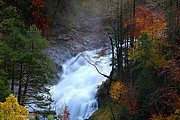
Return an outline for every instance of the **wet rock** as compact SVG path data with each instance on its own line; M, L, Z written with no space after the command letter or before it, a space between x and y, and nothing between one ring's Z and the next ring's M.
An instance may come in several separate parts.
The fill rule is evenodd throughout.
M57 38L60 40L65 40L66 41L72 39L71 36L70 36L66 34L59 34L61 35Z
M92 11L90 10L94 10L97 8L88 9L81 7L83 6L78 6L79 10L74 10L72 9L76 7L68 7L71 8L67 10L67 17L68 15L67 21L62 21L59 19L57 19L53 22L55 22L53 33L50 37L53 37L53 40L50 42L52 47L47 50L46 51L48 55L52 58L57 69L59 70L62 64L69 59L81 52L87 50L91 50L98 49L103 47L107 47L108 45L106 42L108 38L103 30L103 18L97 14L97 11ZM77 11L77 13L73 15L72 11ZM56 78L59 79L58 76L61 76L59 72ZM71 25L71 28L68 28L68 25ZM74 5L76 4L72 4L72 6Z

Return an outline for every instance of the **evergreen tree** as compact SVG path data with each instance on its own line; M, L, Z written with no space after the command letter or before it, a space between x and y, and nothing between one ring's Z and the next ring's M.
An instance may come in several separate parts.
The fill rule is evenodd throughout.
M27 46L26 56L24 60L24 64L29 67L26 67L25 73L27 77L23 84L25 85L23 89L23 96L30 96L33 100L33 102L36 102L40 107L42 102L41 100L46 101L46 103L51 102L49 90L50 90L48 85L50 85L50 81L53 77L53 73L52 62L50 59L43 51L47 46L48 44L46 40L42 38L41 33L34 25L32 26L31 26L27 32L27 37L28 41ZM47 93L47 95L43 94L46 93ZM28 101L31 102L31 101L32 100Z
M9 85L6 77L4 72L1 70L0 71L0 96L1 94L0 98L0 102L4 102L6 97L8 97L8 96L10 93Z
M53 71L52 62L48 56L44 53L44 49L48 48L48 41L41 36L41 31L38 30L35 25L30 26L28 29L25 27L23 21L17 11L15 7L7 6L1 1L0 3L1 9L0 15L3 16L0 20L0 33L2 34L2 38L0 42L0 69L1 73L7 75L7 79L3 77L0 82L7 86L7 81L9 82L11 90L18 100L19 104L24 105L36 104L40 107L47 106L52 102L49 90L50 81L53 77ZM4 91L4 86L3 89Z

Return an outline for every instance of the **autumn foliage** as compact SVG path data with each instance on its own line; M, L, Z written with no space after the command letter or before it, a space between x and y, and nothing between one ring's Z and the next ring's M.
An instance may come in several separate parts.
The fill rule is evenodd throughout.
M35 23L39 30L40 29L41 31L43 36L47 35L50 28L49 27L49 23L53 22L52 21L52 19L50 18L44 17L42 14L42 13L45 8L45 0L32 0L32 5L36 7L36 10L32 13L35 18Z
M135 11L136 11L135 24L135 30L134 35L139 38L142 34L143 33L147 33L149 37L150 36L156 36L154 37L159 38L165 35L163 34L165 33L163 33L165 29L167 24L164 18L158 14L153 12L150 10L146 8L141 7L137 7Z
M166 65L166 59L165 61L166 55L167 54L162 54L162 48L166 46L167 44L168 43L164 40L153 39L146 34L148 33L143 33L143 35L139 38L140 39L134 42L134 46L133 48L129 48L129 54L130 52L129 57L130 59L136 61L136 62L140 62L140 64L145 64L142 66L147 66L151 67L149 66L156 68L164 65L165 63ZM142 59L143 58L145 59Z
M58 117L60 120L69 120L70 114L67 106L65 106L64 109L63 114L59 114Z
M113 82L111 85L110 91L110 95L113 100L118 100L122 94L124 94L126 91L122 82L118 81L119 82Z
M3 120L26 120L28 115L28 110L24 107L18 104L17 100L12 94L8 97L7 97L5 102L4 103L0 103L0 119Z
M154 114L152 115L150 120L179 120L180 118L180 109L176 109L178 110L175 110L174 114L171 114L167 116L163 116L162 113Z
M110 89L110 96L114 103L118 104L120 108L117 114L115 108L114 110L117 115L116 119L132 119L143 120L147 119L156 120L176 120L180 119L180 114L179 110L180 106L180 100L179 87L180 77L179 70L180 72L179 61L180 56L179 47L179 38L177 33L179 29L177 26L172 26L175 21L169 20L174 18L167 18L168 15L161 8L157 8L153 7L157 4L153 3L148 3L144 3L144 5L134 6L131 10L130 15L130 19L123 16L126 16L126 14L121 13L125 21L120 21L120 23L123 22L124 28L124 37L122 34L124 44L128 43L131 37L130 41L133 45L127 46L128 51L127 54L130 61L127 66L123 64L122 66L124 77L122 81L114 82L113 79ZM116 72L115 76L122 73ZM121 33L117 35L121 37ZM122 54L122 58L126 58ZM122 49L123 53L126 50ZM171 11L173 9L170 5ZM122 59L126 62L126 59ZM135 3L135 5L139 3ZM131 15L133 12L133 16ZM171 33L167 32L171 31Z
M107 50L103 49L99 51L95 54L98 54L98 57L105 56L106 55L106 51Z

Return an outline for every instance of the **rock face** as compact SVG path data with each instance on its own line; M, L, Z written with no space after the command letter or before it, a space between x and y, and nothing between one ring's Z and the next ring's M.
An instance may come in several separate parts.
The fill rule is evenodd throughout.
M46 51L47 54L51 56L57 69L57 70L61 70L61 64L62 64L68 59L76 55L80 52L87 50L91 50L96 49L103 48L108 46L107 42L108 37L105 34L102 23L103 19L100 15L101 7L100 3L95 0L88 1L84 0L84 2L78 2L78 0L72 0L72 2L67 8L67 15L66 21L63 21L59 19L57 19L54 21L56 25L54 27L54 33L49 35L49 36L54 39L50 41L51 47L47 50Z

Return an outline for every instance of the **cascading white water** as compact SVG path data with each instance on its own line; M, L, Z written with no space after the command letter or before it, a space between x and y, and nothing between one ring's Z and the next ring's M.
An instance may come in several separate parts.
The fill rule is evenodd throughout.
M96 50L92 51L86 51L77 55L77 56L67 61L63 66L63 72L61 76L60 81L57 85L53 87L52 92L54 100L54 104L57 113L61 113L63 108L66 104L70 113L70 120L83 120L89 118L92 114L92 113L98 109L98 106L96 98L96 93L98 89L98 86L102 84L102 82L106 80L106 78L99 74L95 67L90 64L89 63L89 62L97 66L98 70L102 73L107 75L110 73L110 69L111 70L109 66L110 62L110 57L108 56L98 56L97 52L101 50Z

